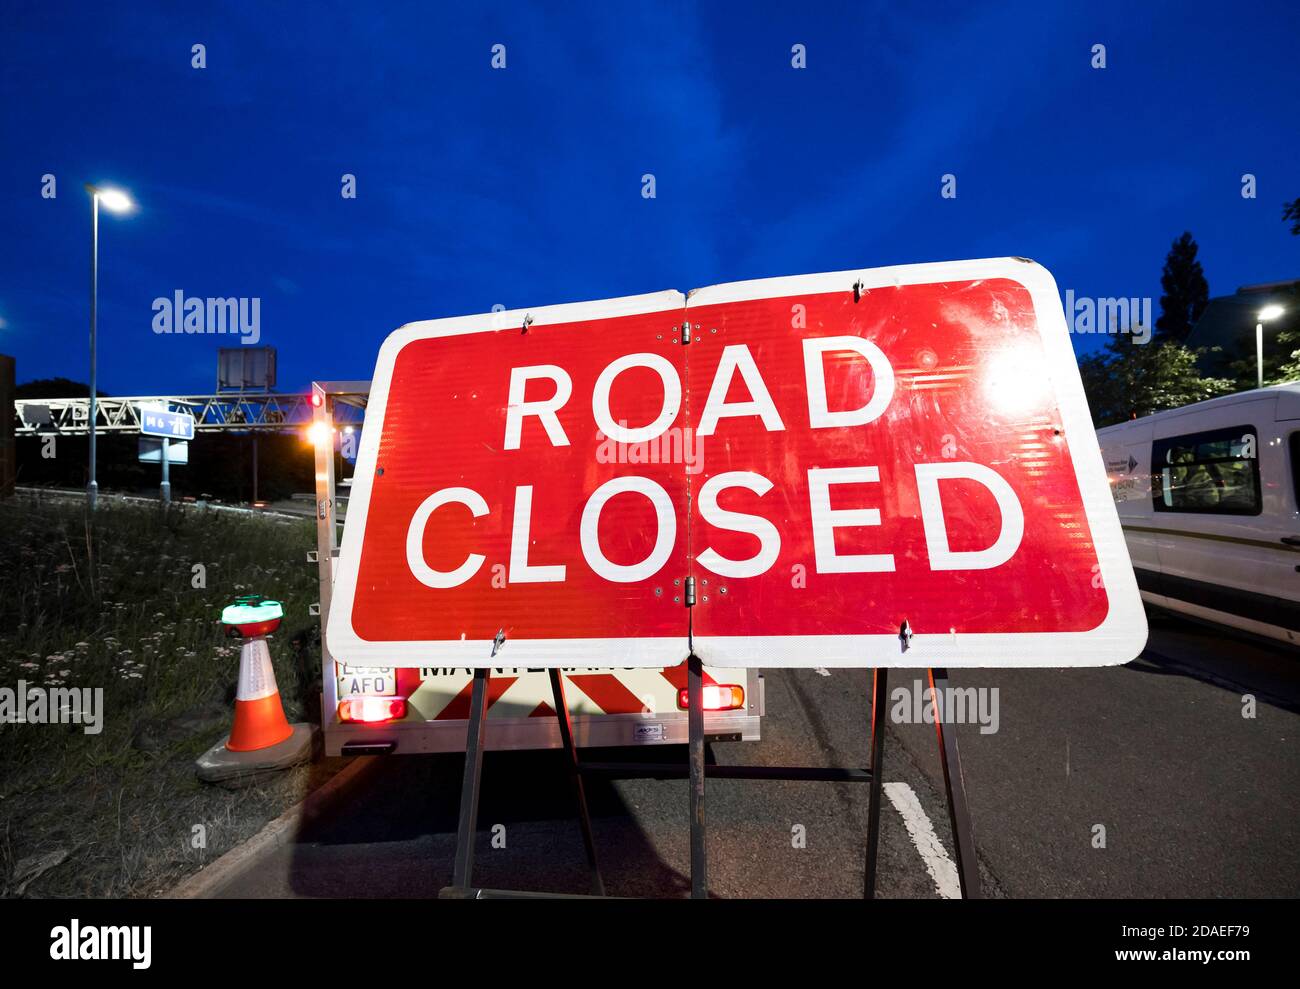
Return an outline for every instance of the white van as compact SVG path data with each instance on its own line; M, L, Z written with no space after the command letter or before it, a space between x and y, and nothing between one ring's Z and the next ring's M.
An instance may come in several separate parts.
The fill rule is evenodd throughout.
M1101 429L1097 435L1143 599L1150 604L1299 646L1300 640L1300 383L1290 383L1218 398Z

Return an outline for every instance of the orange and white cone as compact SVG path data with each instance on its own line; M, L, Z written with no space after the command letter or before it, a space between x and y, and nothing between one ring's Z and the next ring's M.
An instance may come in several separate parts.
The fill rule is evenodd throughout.
M241 646L241 655L235 707L234 723L225 747L232 752L249 752L271 747L289 738L294 733L284 713L265 636L246 637Z

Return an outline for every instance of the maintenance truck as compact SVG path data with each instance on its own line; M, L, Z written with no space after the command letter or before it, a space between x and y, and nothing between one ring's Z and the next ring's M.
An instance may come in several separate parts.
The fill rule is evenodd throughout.
M319 573L322 670L322 718L326 755L397 754L465 751L473 670L466 668L354 667L335 661L325 633L350 482L350 475L370 389L370 381L318 381L311 386L312 421L307 434L315 449L317 550L310 557ZM575 742L580 748L683 744L687 741L686 664L682 664L666 668L564 668L565 696L570 710ZM503 667L492 670L485 747L511 750L561 748L561 739L547 670ZM764 709L763 678L755 669L704 667L705 738L709 741L758 741Z

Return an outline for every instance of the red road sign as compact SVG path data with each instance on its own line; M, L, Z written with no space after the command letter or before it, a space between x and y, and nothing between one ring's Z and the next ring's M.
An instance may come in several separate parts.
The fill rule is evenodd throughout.
M729 666L1067 666L1127 662L1145 643L1146 622L1085 402L1054 281L1035 263L1002 259L781 278L600 302L415 323L397 330L383 345L374 376L327 630L330 648L344 663L390 666L487 666L497 629L506 631L511 666L675 666L692 645L707 664ZM906 651L898 632L905 621L914 634ZM695 605L686 609L687 579L693 578Z

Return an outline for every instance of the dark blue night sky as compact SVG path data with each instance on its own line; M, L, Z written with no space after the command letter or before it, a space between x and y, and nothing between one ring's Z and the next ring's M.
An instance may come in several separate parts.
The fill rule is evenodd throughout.
M505 4L5 4L0 52L0 191L5 219L0 247L0 351L17 356L19 381L58 375L87 379L88 180L126 187L141 204L135 216L101 219L101 388L112 394L196 393L212 389L218 337L154 335L152 300L173 294L260 297L263 342L279 347L281 390L301 389L312 379L369 377L381 339L402 322L455 314L592 299L750 278L910 262L1004 255L1032 256L1078 295L1159 297L1159 271L1170 242L1186 228L1197 237L1212 295L1300 274L1300 241L1281 220L1282 203L1300 196L1298 4L1129 3L1082 4ZM357 199L340 197L342 174L357 176ZM957 199L939 196L944 173L957 176ZM1107 68L1089 67L1095 43L1106 44ZM806 45L807 69L791 68L793 44ZM1242 198L1242 174L1256 175L1257 199ZM642 198L642 174L655 174L657 199ZM206 45L207 68L191 68L193 44ZM57 199L41 198L44 174L57 177ZM506 69L490 67L494 44L506 45ZM1098 346L1098 338L1075 337L1078 350Z

